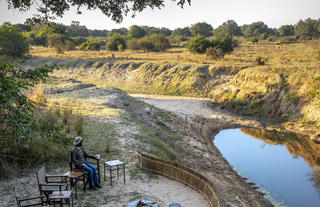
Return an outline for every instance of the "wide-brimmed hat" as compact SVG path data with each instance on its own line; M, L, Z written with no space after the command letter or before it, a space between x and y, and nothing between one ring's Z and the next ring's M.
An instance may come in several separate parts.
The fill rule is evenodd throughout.
M74 145L78 145L80 143L82 143L80 142L84 139L82 137L78 136L76 137L75 137L74 141Z

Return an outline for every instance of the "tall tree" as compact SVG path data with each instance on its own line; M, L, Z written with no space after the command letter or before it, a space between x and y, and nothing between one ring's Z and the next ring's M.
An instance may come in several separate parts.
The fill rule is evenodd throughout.
M143 28L136 25L133 25L133 27L132 25L128 31L128 37L131 38L140 38L146 35L147 34L145 30Z
M215 34L217 32L215 31L224 30L228 33L230 37L235 36L241 36L242 34L241 30L237 23L233 20L228 20L225 22L217 28L214 31Z
M314 19L309 18L305 20L300 20L295 26L295 31L296 35L300 37L300 38L307 39L315 38L320 36L320 32L318 29L319 25L320 27L320 23L319 19L318 21Z
M279 36L287 36L294 35L294 26L292 25L282 25L278 30Z
M213 27L209 24L205 22L203 22L199 23L201 22L191 25L190 30L192 34L192 36L202 35L203 36L208 37L213 35Z

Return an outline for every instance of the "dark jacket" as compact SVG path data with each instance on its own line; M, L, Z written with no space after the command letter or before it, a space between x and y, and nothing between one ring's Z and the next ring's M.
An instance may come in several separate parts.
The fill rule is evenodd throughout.
M72 162L73 162L77 165L82 165L86 160L86 158L90 158L95 159L95 156L87 154L83 147L82 147L79 149L78 149L75 147L73 147L72 152Z

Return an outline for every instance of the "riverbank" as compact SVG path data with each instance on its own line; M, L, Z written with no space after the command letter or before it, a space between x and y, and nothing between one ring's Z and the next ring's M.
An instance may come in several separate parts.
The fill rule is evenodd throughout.
M248 120L242 117L212 109L211 102L207 99L202 99L179 97L155 96L136 94L131 95L147 103L176 114L186 122L184 127L179 126L176 129L179 134L183 134L184 139L179 149L179 154L183 155L184 164L199 171L204 174L214 182L222 196L226 206L273 206L270 202L263 198L263 196L246 183L232 168L212 142L213 136L223 129L245 127L263 127L260 123L254 120Z
M175 103L148 99L160 104L155 106L168 108L171 106L171 112L180 107L181 113L174 113L162 110L127 95L123 91L109 87L74 87L72 91L70 85L58 86L59 90L48 90L47 99L55 103L73 103L74 114L80 114L84 117L85 123L83 136L86 141L86 149L90 152L101 153L103 161L119 158L127 163L128 175L128 185L122 185L121 180L114 187L110 188L108 182L103 182L104 188L96 193L88 192L84 194L79 190L80 199L76 200L76 206L122 206L129 202L142 196L149 197L166 207L169 202L179 202L185 206L199 206L198 202L203 203L204 207L208 204L203 202L203 196L188 187L175 182L166 182L167 178L162 178L151 173L142 171L137 166L137 158L135 152L138 149L163 158L177 161L202 173L213 181L221 195L225 206L271 206L269 201L243 181L229 165L212 143L211 137L213 133L225 128L230 128L242 126L259 126L258 122L242 119L238 117L211 111L206 105L210 103L206 100L202 100L199 104L196 99L192 99L196 105L193 109L200 109L197 113L192 114L193 110L184 107L190 106L190 100L171 100ZM11 179L1 181L1 190L0 201L6 205L14 205L15 201L10 187L16 184L19 197L28 197L37 195L37 187L35 179L35 173L38 168L34 167L33 169L27 170ZM58 166L53 162L45 163L49 173L59 173L68 171L67 160L58 162ZM165 188L161 190L156 188L158 182L165 183ZM177 186L181 186L178 195L173 192ZM111 139L111 148L108 153L106 148ZM208 113L208 117L200 116L200 113L204 114ZM49 79L47 84L53 86ZM48 86L44 84L42 85L44 89ZM66 80L68 84L73 80ZM182 112L189 110L189 114ZM197 204L192 203L195 200ZM78 82L74 84L82 84Z

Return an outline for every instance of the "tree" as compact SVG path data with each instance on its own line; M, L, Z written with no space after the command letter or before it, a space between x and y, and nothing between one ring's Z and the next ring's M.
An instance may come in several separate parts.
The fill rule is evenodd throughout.
M89 36L96 37L107 37L108 33L108 31L106 30L99 30L93 29L95 30L89 30Z
M114 35L114 34L118 34L123 36L127 36L128 30L125 28L121 28L117 29L113 29L108 33L108 37L110 37Z
M305 20L300 20L295 26L295 34L299 37L304 39L308 39L315 38L320 36L320 32L318 29L318 28L320 25L320 21L315 20L310 18L309 18Z
M17 28L9 23L4 23L0 28L0 55L5 55L13 57L20 57L27 53L29 51L29 47L27 41L23 36L21 32L19 32Z
M242 33L247 37L253 37L261 35L263 33L270 34L274 34L274 33L273 29L268 28L268 26L263 22L260 21L256 22L251 23L253 24L247 25L243 25L241 28Z
M210 41L203 36L199 35L195 37L190 41L190 42L188 46L188 50L194 53L205 53L207 48L209 48L211 45Z
M229 36L233 37L234 36L241 36L242 34L241 30L240 28L234 20L228 20L225 22L217 28L214 31L215 35L218 32L224 31L223 30L228 32Z
M61 54L65 52L64 51L73 49L74 47L74 43L72 39L68 36L63 34L57 33L49 33L47 36L47 38L48 46L53 48L56 50L57 54Z
M128 32L128 37L131 38L140 38L146 35L146 31L142 28L136 25L132 25L134 26L131 26Z
M17 65L9 64L3 61L0 61L0 133L0 146L4 147L17 146L23 146L27 141L40 136L47 140L56 139L59 135L59 130L57 126L49 124L47 120L41 120L34 118L33 113L34 103L30 100L27 97L23 91L32 87L41 80L44 80L50 72L57 68L55 65L51 66L46 65L32 70L24 70Z
M189 27L185 27L183 28L178 28L174 30L173 29L172 35L184 36L188 36L188 37L192 36L191 32Z
M119 23L122 22L123 18L129 13L132 13L132 16L135 16L137 12L140 12L147 8L160 8L164 7L164 0L119 0L115 1L109 0L102 1L72 0L58 0L54 1L42 0L38 1L34 0L8 0L9 8L19 9L20 11L24 11L29 10L32 4L36 5L37 9L41 12L45 14L45 19L48 20L48 17L56 17L54 16L62 17L65 12L69 10L71 6L77 6L77 12L81 13L80 7L83 7L89 10L98 9L102 11L102 13L109 17L113 20ZM191 0L172 0L177 2L177 5L183 8L186 2L191 3Z
M203 36L208 37L213 35L213 27L209 24L205 23L207 22L201 22L203 23L198 23L191 25L190 29L192 36L202 35Z
M294 26L292 25L282 25L278 30L279 36L289 36L294 35Z
M106 45L107 50L114 51L118 51L119 49L119 47L121 47L123 51L126 47L126 43L124 37L118 34L114 34L108 41ZM121 45L123 46L120 46Z
M70 35L74 37L77 36L89 36L89 30L85 27L87 26L81 26L79 21L72 21L70 26L67 28L66 32Z

